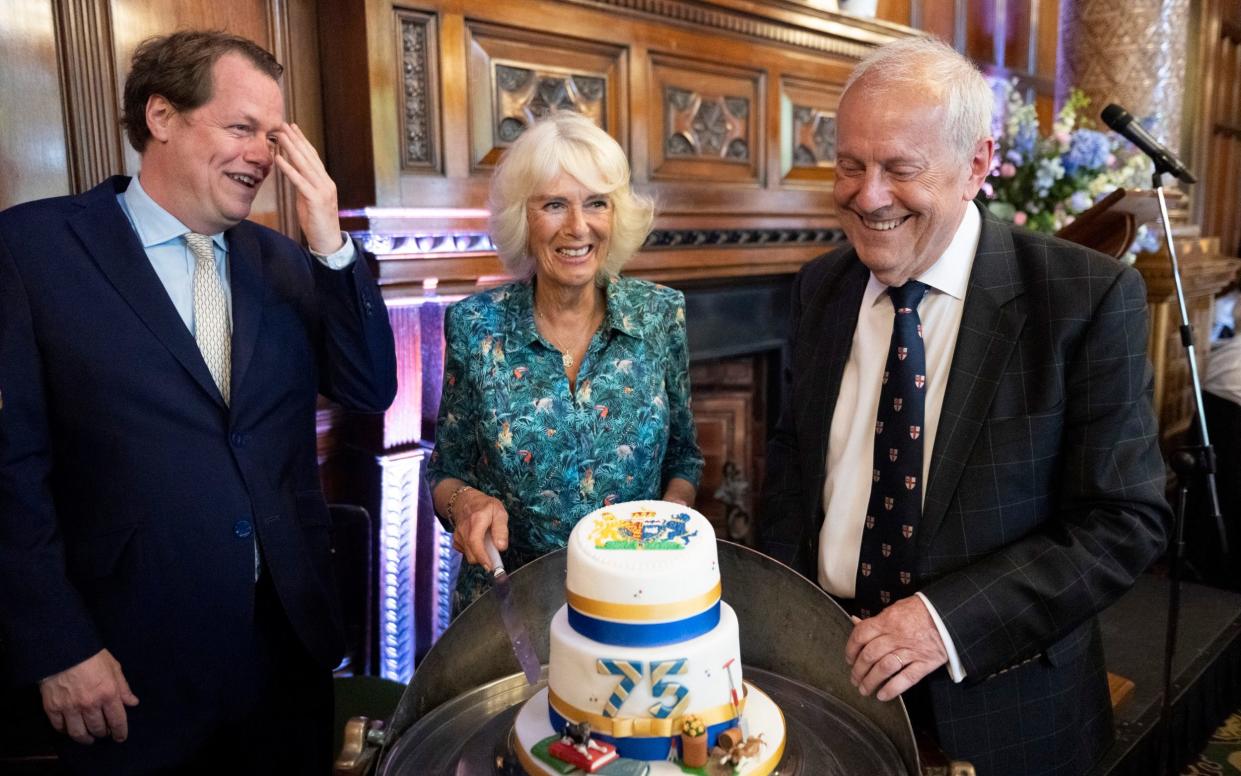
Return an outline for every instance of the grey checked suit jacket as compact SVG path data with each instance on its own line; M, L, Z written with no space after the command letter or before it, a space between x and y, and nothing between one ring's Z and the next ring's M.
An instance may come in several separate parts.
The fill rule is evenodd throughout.
M1151 373L1146 356L1147 320L1144 283L1136 271L1080 246L1014 228L984 215L980 242L973 267L929 472L914 584L933 602L953 639L968 677L954 685L943 668L926 678L932 727L946 753L974 762L981 774L1073 774L1085 772L1111 741L1111 715L1096 614L1125 591L1164 547L1170 515L1164 496L1165 476L1150 399ZM815 580L829 429L869 272L849 248L816 259L801 270L794 284L790 352L782 416L769 443L762 532L765 551Z

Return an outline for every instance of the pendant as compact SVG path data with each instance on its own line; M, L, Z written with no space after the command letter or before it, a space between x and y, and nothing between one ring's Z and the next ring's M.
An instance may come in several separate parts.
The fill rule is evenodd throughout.
M563 366L566 371L571 369L574 362L572 355L566 352L562 352L562 360Z

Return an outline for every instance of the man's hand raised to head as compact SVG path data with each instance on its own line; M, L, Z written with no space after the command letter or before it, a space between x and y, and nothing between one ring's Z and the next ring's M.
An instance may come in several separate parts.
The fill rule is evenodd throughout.
M851 680L863 696L875 693L879 700L886 701L896 697L948 661L946 649L930 614L922 600L915 595L893 603L877 616L861 620L854 618L854 628L846 644L846 660L851 667Z
M332 254L343 246L340 226L336 185L327 172L317 152L296 124L283 123L277 134L280 152L275 158L277 165L297 191L296 207L300 224L309 246L315 252L324 255Z
M106 648L83 662L42 680L39 685L45 712L53 727L81 744L92 744L95 739L110 735L117 742L123 742L128 736L126 706L138 705L138 698L131 692L120 666Z

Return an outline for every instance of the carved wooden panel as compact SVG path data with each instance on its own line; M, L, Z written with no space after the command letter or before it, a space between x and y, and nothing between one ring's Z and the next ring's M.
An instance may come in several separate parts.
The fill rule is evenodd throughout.
M764 356L744 356L735 358L698 362L691 365L692 397L695 425L705 464L695 507L710 519L720 538L750 544L756 539L758 498L764 472L766 423L762 420L765 405L766 361Z
M834 179L835 164L836 112L841 93L841 85L786 78L781 81L781 172L785 181L797 181L825 183Z
M492 167L504 150L532 122L554 110L570 110L584 114L627 146L621 108L625 103L626 52L623 48L569 38L481 24L466 24L469 37L469 90L471 114L472 163L475 169Z
M396 27L399 35L398 49L400 60L400 130L402 170L440 172L440 136L437 62L439 58L436 16L405 10L398 10Z
M763 158L762 115L764 74L760 71L704 63L661 55L651 55L651 81L648 96L651 112L649 148L652 178L758 182Z

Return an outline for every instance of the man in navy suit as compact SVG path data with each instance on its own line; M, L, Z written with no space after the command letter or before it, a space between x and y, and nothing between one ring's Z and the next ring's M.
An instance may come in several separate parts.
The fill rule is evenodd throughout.
M769 445L763 534L766 550L818 582L854 614L854 628L841 663L863 695L905 698L916 726L927 729L949 755L973 762L980 774L1078 774L1086 772L1112 739L1110 704L1096 614L1126 590L1163 548L1169 515L1150 393L1145 292L1139 273L1097 253L994 220L973 202L992 164L991 90L973 65L942 43L918 38L885 46L860 63L846 85L838 110L835 203L851 247L809 262L795 280L785 407Z
M124 91L124 125L141 158L138 178L113 177L83 195L28 203L0 213L0 658L13 680L38 684L47 718L62 736L61 757L72 770L89 773L204 772L326 772L331 764L331 671L344 648L330 562L329 520L316 469L315 407L319 392L349 408L380 413L395 396L394 344L384 304L360 251L340 230L335 186L300 129L284 122L279 63L251 41L221 33L181 32L139 46ZM246 220L259 187L277 167L296 192L298 217L310 251L272 230Z

